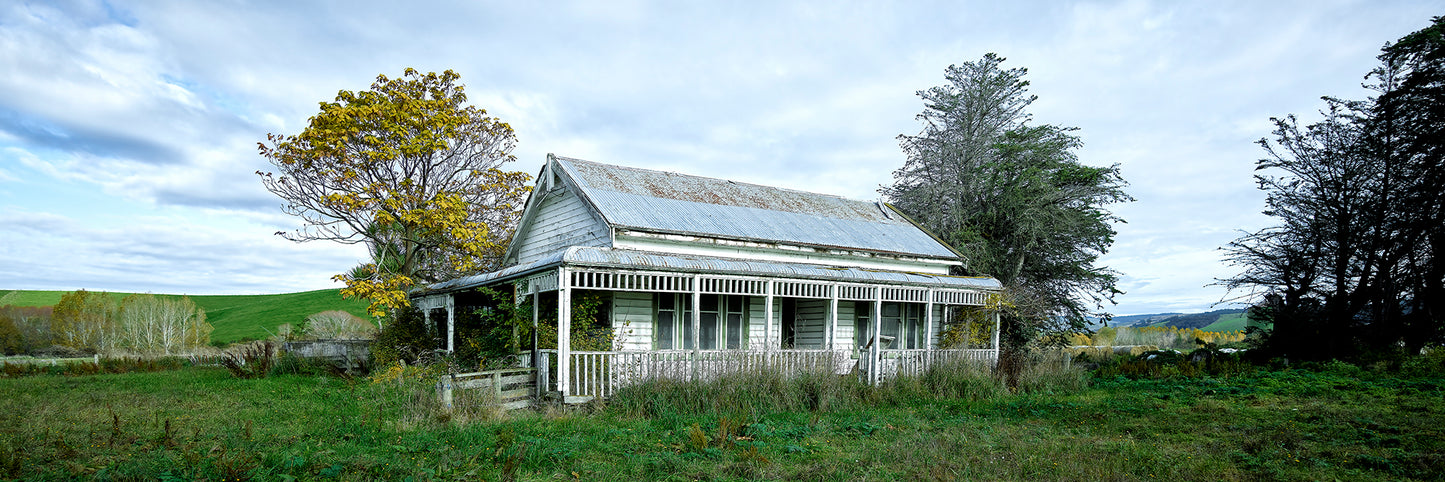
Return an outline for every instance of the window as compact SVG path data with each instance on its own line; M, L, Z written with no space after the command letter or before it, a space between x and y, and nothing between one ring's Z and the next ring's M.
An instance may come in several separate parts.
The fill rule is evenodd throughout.
M881 331L884 336L894 337L893 343L884 346L885 349L918 349L925 348L923 337L923 325L922 314L924 306L919 304L909 303L893 303L885 302L883 305L881 321Z
M902 322L902 313L901 306L897 303L883 303L881 317L881 334L885 337L892 337L892 343L885 343L879 348L888 349L899 348L902 341L899 336L899 326Z
M725 316L726 349L741 349L746 348L746 301L742 296L727 296Z
M654 349L660 350L681 349L692 349L693 339L693 327L690 316L691 299L690 295L674 293L659 293L654 295L654 305L656 309L654 328Z
M747 313L747 298L743 296L705 294L700 296L700 322L699 343L704 350L729 349L747 349L748 318ZM660 293L654 295L656 311L654 327L654 349L660 350L675 349L693 349L693 327L691 315L691 295L683 293Z
M657 309L654 326L654 349L661 350L675 349L676 327L678 318L677 301L677 296L673 294L655 294L654 305Z
M708 350L718 349L719 322L720 315L718 295L705 295L700 296L701 307L700 338L701 349Z
M855 301L854 345L855 349L861 349L866 346L872 337L872 332L873 328L871 314L873 307L873 302L865 301Z

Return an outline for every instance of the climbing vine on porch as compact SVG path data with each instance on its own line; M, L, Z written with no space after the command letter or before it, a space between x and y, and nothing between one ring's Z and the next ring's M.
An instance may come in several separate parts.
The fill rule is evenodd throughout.
M971 307L961 307L953 312L949 319L945 320L940 336L939 347L944 349L963 348L992 347L992 337L995 330L995 323L990 315L1011 307L1006 298L997 293L987 295L983 306Z
M608 317L610 310L610 296L606 292L587 290L574 290L572 294L571 321L571 349L579 351L607 351L617 349L618 339ZM541 299L538 324L539 349L557 349L557 302L555 297Z
M486 306L469 313L470 320L458 323L456 355L459 360L466 363L487 366L521 352L524 347L530 348L532 336L531 315L532 311L531 302L516 304L511 294L485 287L477 289L486 301Z

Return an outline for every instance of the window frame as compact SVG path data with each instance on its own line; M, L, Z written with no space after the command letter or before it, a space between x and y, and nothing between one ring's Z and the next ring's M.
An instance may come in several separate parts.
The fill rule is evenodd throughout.
M743 295L700 294L700 330L698 340L702 350L714 351L721 350L749 350L750 312L750 298ZM692 293L654 293L653 314L654 325L652 343L652 350L692 350ZM672 315L670 348L662 348L662 338L661 320L664 313ZM729 325L729 316L737 316L738 324L735 334ZM729 348L729 343L734 334L737 342L736 348ZM664 308L664 299L671 299L670 308Z

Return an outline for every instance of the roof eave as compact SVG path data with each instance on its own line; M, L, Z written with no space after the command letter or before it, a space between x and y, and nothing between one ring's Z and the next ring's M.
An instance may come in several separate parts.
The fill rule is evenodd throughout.
M724 236L711 233L704 233L622 225L616 225L613 229L624 231L686 236L771 245L783 245L804 248L858 252L871 253L892 256L907 257L949 262L962 265L964 261L961 256L942 256L918 253L912 253L857 247L789 242L782 242L777 240L732 236ZM951 252L958 254L946 245L942 245Z

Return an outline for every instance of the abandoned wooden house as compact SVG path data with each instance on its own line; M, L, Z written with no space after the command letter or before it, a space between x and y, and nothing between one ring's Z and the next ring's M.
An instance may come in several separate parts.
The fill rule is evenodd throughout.
M455 348L456 312L474 304L476 288L490 287L533 300L532 307L556 306L556 350L533 350L540 385L573 402L608 396L619 386L648 377L708 377L734 370L765 366L783 370L823 369L843 373L855 370L873 382L898 373L915 373L942 359L963 359L991 362L997 360L997 318L980 311L989 294L1000 288L991 278L951 276L949 270L964 263L960 255L887 204L688 175L612 165L548 155L500 271L438 283L414 294L413 299L445 333L446 349ZM582 292L604 299L601 316L615 335L611 348L592 351L573 350L571 331L573 300ZM963 318L976 320L970 334L946 350L940 347L942 327Z

